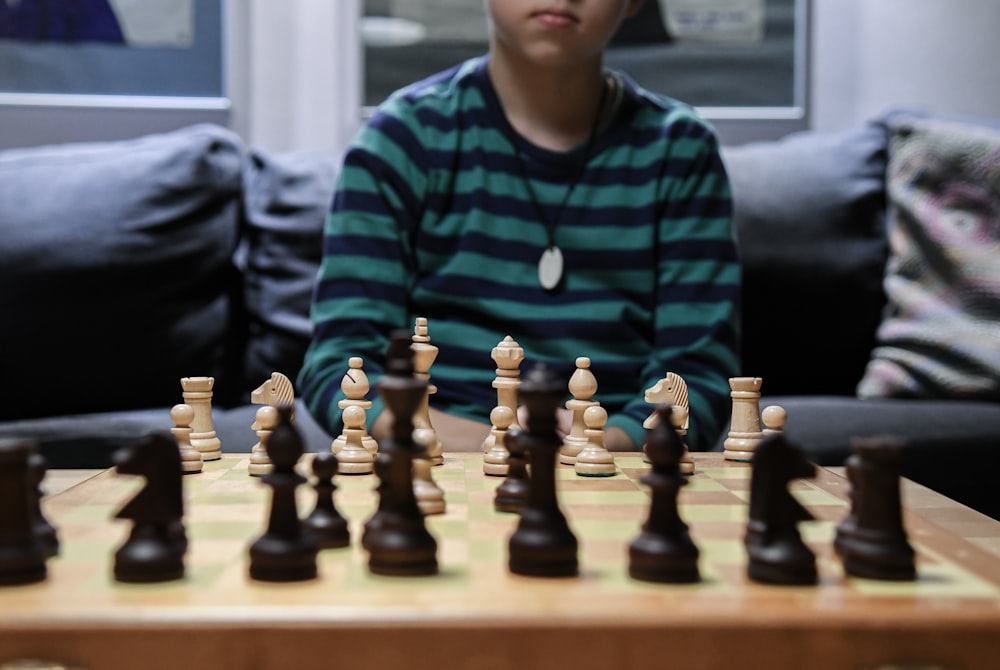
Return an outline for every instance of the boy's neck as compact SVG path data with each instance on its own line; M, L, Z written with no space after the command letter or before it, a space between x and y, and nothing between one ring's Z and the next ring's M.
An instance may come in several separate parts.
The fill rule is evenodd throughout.
M607 103L601 111L596 109L606 83L601 61L597 61L590 67L578 67L571 70L542 68L535 66L520 66L492 52L487 69L508 120L517 132L536 145L555 151L567 151L586 141L597 120L594 115L604 116L608 112Z

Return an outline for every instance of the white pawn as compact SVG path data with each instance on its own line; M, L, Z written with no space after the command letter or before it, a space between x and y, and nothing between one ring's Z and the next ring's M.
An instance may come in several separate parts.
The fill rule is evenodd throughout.
M181 455L182 469L183 474L196 473L203 471L203 459L201 453L191 444L191 435L192 431L191 424L194 419L194 409L189 405L180 402L171 409L170 416L174 426L171 431L175 438Z
M424 515L440 514L445 512L446 506L444 491L433 480L432 473L433 461L426 451L427 444L437 438L432 428L416 428L413 432L413 438L416 443L425 447L424 451L414 457L412 466L414 495L421 511Z
M337 454L338 472L342 474L367 474L373 472L375 455L368 450L364 444L366 413L364 409L359 406L347 406L343 411L344 430L341 435L343 439L342 446Z
M763 410L761 416L764 426L763 434L767 435L775 433L784 433L784 426L787 420L787 413L785 409L778 405L770 405Z
M583 419L586 427L584 433L588 441L577 455L574 464L574 468L577 475L588 476L611 476L615 474L616 470L614 458L605 445L605 434L604 427L608 418L607 412L603 407L593 406L586 409L583 414Z
M252 476L261 476L270 473L273 469L273 465L267 452L267 441L279 421L279 413L277 408L269 405L264 405L257 409L254 422L251 427L256 433L258 440L251 450L248 468L248 474Z
M509 453L504 443L505 435L515 421L515 413L510 407L503 405L498 405L491 411L490 418L493 427L491 431L490 447L484 455L483 471L485 475L500 476L506 476L508 472L508 465L507 460Z
M349 370L341 380L341 389L346 397L338 402L338 406L345 411L350 407L356 407L362 410L363 419L361 427L364 431L360 438L363 446L372 454L377 453L378 447L376 440L364 430L367 419L366 413L372 406L372 402L364 397L370 392L370 382L363 368L363 359L359 357L350 357L349 362ZM338 455L348 439L342 433L333 442L331 446L332 452Z
M590 370L590 359L586 357L577 357L576 362L576 370L570 378L568 385L572 398L566 402L565 407L573 412L573 417L570 432L564 437L559 459L562 464L574 465L577 454L589 443L585 432L587 428L584 419L584 414L587 409L600 404L592 399L598 388L596 378Z

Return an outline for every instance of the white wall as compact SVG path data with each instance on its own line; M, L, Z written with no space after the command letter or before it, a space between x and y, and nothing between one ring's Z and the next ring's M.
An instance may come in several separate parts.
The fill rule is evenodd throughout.
M245 114L234 119L233 125L251 145L275 151L298 150L341 150L357 128L361 102L360 71L360 38L356 25L361 12L359 0L247 0L248 6L247 26L248 42L255 48L242 50L249 60L245 71L250 73L243 96Z
M813 58L811 76L811 127L822 131L854 126L896 106L915 106L939 113L1000 118L1000 3L995 0L813 0Z

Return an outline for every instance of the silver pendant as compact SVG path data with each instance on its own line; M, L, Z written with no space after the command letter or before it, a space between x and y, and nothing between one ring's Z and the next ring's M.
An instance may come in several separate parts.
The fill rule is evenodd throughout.
M542 288L548 291L553 290L558 287L562 279L564 266L563 257L560 249L556 246L550 246L542 254L538 264L538 272L539 282Z

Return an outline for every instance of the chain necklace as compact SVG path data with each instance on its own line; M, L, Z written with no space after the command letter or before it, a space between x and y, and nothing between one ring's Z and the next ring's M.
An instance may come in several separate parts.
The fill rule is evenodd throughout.
M555 211L553 217L549 217L540 202L528 176L527 168L519 147L519 142L515 139L514 148L519 167L533 205L539 217L546 225L547 245L538 262L538 277L541 287L548 292L554 292L560 289L564 276L564 261L562 252L555 242L556 227L571 195L583 173L590 156L593 144L601 124L602 112L608 96L609 85L606 79L602 79L602 88L593 123L581 157L575 166L575 171L562 200Z

